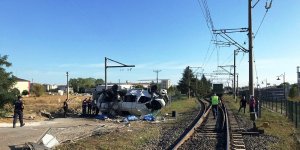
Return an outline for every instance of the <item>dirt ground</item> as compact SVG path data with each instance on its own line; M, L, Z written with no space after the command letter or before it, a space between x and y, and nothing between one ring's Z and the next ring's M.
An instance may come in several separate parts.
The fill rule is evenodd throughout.
M0 150L7 150L15 148L22 147L26 143L30 142L37 143L42 137L46 132L54 136L61 143L68 141L75 141L78 139L83 138L90 135L94 132L107 132L112 131L112 129L122 128L125 124L108 121L102 121L94 119L88 118L58 118L53 120L45 121L33 121L27 122L25 121L26 125L23 127L19 127L19 122L16 128L12 128L12 123L0 123Z
M17 145L21 145L27 142L37 142L46 131L50 132L56 137L59 142L62 142L66 140L73 140L74 138L78 138L82 135L92 133L95 129L99 130L117 127L117 125L112 125L111 122L104 121L100 121L95 119L91 119L79 118L77 113L81 113L81 103L84 98L87 98L91 96L70 95L70 100L68 101L69 107L69 113L71 117L67 118L61 118L63 113L62 108L63 103L67 96L49 95L38 97L23 97L24 105L24 117L25 126L21 128L17 122L16 128L12 128L13 114L13 108L10 104L6 106L6 110L9 110L5 118L0 118L0 150L11 149ZM50 119L44 116L41 112L48 112L52 115L56 117L55 119ZM73 116L78 116L74 118L70 118Z

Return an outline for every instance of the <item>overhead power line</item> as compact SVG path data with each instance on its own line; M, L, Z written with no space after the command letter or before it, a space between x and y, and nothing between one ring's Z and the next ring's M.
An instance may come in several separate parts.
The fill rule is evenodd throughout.
M272 1L274 0L271 0L271 1L268 5L267 1L265 7L266 11L263 17L257 30L254 36L254 38L255 38L261 27L261 25L262 25L267 14L269 9L270 9L272 5Z

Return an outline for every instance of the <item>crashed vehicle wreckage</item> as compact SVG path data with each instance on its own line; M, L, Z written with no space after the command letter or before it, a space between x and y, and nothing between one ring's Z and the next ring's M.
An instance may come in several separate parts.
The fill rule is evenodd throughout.
M159 110L164 107L169 100L167 93L167 90L163 89L158 92L157 87L156 85L152 85L150 89L130 89L127 91L118 91L118 85L113 85L111 89L105 90L102 91L97 93L96 101L96 105L97 107L102 113L107 114L113 116L125 114L139 115L143 115L147 114L152 113Z

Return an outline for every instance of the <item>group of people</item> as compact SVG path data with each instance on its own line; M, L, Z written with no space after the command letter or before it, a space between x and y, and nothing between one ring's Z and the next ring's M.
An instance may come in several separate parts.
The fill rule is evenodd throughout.
M249 101L249 111L252 112L256 112L257 103L253 95L251 95ZM240 101L240 107L238 111L239 113L242 108L244 109L244 113L245 113L246 105L247 105L247 101L245 96L242 96L242 97Z
M218 107L221 103L222 105L222 98L218 96L214 93L213 97L212 95L211 97L211 101L212 105L213 115L214 119L216 118L218 111ZM252 113L256 113L257 109L258 105L257 107L257 102L254 97L255 96L251 95L249 101L249 112ZM244 113L245 113L246 105L247 105L247 101L245 96L242 96L242 97L240 101L240 107L238 111L239 113L241 109L244 109Z
M86 97L82 102L82 116L84 117L92 115L95 115L99 113L99 110L96 105L91 99L92 98L87 99Z

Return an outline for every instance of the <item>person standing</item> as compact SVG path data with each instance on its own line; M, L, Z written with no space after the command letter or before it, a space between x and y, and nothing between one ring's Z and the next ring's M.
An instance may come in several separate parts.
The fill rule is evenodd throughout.
M87 98L85 98L82 103L82 115L85 116L86 116L87 100Z
M256 101L253 95L250 96L249 108L250 112L255 112Z
M253 95L251 95L250 98L249 104L250 116L250 120L254 121L253 122L253 129L256 129L256 125L255 121L257 118L257 116L255 110L256 105L256 101Z
M19 95L17 101L14 102L14 114L13 119L14 117L13 122L13 127L14 129L17 121L17 118L19 118L20 123L20 127L24 126L25 124L23 121L23 111L24 107L22 99L21 95L20 97Z
M68 102L67 104L68 99L66 99L63 104L64 114L65 119L67 116L68 106Z
M88 111L88 115L91 115L92 105L92 101L90 97L89 100L87 102Z
M241 108L245 109L244 110L244 114L245 113L246 105L247 102L245 96L243 96L240 101L240 107L238 112L240 112Z
M219 98L215 93L214 94L211 98L212 107L213 111L212 109L214 118L215 119L218 113Z

